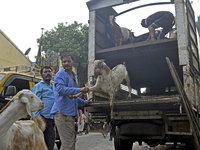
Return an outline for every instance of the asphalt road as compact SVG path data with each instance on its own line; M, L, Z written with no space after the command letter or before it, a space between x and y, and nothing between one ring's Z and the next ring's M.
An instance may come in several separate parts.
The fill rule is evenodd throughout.
M111 141L109 141L109 134L108 134L105 139L101 133L94 133L90 132L90 133L86 135L84 134L80 136L78 135L77 134L76 150L114 150L114 139ZM144 148L145 144L142 145L144 146L139 146L137 142L133 144L133 150L142 150L140 149ZM56 144L54 150L57 150Z
M108 135L105 139L101 133L91 133L90 131L90 133L86 135L84 134L80 136L78 135L77 134L76 150L114 150L114 141L109 141L109 137ZM56 145L54 149L55 150L57 150Z
M85 135L86 134L80 135L82 136L77 135L78 138L76 144L76 150L115 150L114 147L114 139L113 141L109 141L109 133L105 139L101 133L94 133L90 132L89 134ZM172 145L166 144L168 145L157 145L159 146L149 148L149 150L168 150L172 149ZM133 147L132 150L145 150L145 148L146 144L144 143L143 142L142 146L139 146L138 142L134 142L136 143L133 143ZM179 146L175 149L180 150L186 150L181 146ZM57 150L56 144L54 150Z
M76 150L114 150L114 143L113 141L109 141L109 137L108 135L105 139L101 133L91 133L91 131L88 135L84 135L84 134L80 136L78 136L78 139L76 145Z

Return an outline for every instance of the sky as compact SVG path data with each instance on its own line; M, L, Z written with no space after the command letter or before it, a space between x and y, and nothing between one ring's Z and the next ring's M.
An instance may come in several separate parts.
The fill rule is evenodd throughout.
M38 45L36 41L41 35L41 28L44 28L44 32L48 30L49 31L56 27L61 22L70 24L76 21L79 23L87 24L89 17L89 12L86 3L89 0L0 0L1 7L0 12L0 28L17 46L23 53L29 48L32 48L28 56L30 60L34 62L35 60L34 56L36 56L38 51ZM116 21L120 26L129 28L134 32L136 36L146 32L148 32L148 30L140 26L141 19L148 17L148 15L160 10L170 10L174 14L175 14L173 5L166 5L164 6L153 6L147 7L129 12L116 18ZM134 2L134 6L133 7L133 3L121 5L113 8L118 12L134 7L138 2ZM195 16L200 15L200 4L199 0L194 0L192 5L195 12ZM154 1L158 2L158 0L150 0ZM142 0L145 1L151 1L149 0Z

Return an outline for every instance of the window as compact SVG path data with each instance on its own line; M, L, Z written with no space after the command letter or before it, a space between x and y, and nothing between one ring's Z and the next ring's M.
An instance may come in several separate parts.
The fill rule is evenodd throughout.
M0 82L3 80L6 75L7 74L2 74L1 72L0 77Z
M17 92L23 89L29 89L29 81L22 79L15 79L9 84L15 86L17 90Z

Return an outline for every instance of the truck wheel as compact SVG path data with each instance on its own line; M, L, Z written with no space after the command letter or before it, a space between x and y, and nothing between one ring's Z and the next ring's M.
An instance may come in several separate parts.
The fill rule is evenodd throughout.
M119 136L120 135L119 128L117 128L116 131L116 136L114 139L114 142L115 150L132 150L132 148L133 142L129 140L123 140L119 138L116 137Z
M123 140L119 138L114 138L114 142L115 150L132 150L132 148L133 142L128 140Z
M161 140L149 140L149 141L145 141L150 147L154 147L158 145L161 144ZM165 143L163 142L163 143ZM163 145L165 145L163 144Z

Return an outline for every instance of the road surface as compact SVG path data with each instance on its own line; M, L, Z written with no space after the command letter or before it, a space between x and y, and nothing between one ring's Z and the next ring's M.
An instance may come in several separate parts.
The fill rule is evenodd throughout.
M109 141L109 133L105 139L101 133L94 133L90 132L90 133L86 135L84 134L80 136L78 134L77 137L78 138L76 144L76 150L114 150L114 139L113 141ZM169 145L168 143L168 145L158 146L149 148L149 150L167 150L171 149ZM142 146L140 146L139 147L138 142L134 142L136 143L133 143L133 149L131 150L145 150L145 148L146 144L144 142ZM180 147L177 147L177 150L185 150L182 146L178 146ZM56 144L54 150L57 150ZM172 145L171 143L170 145Z
M109 137L108 135L105 139L101 133L91 133L90 131L90 133L86 135L84 134L80 136L78 135L77 134L76 150L114 150L114 141L109 141ZM54 150L57 150L57 147L55 146Z

